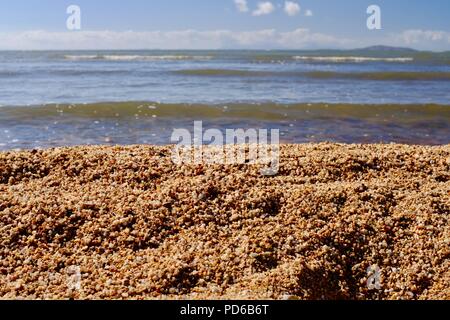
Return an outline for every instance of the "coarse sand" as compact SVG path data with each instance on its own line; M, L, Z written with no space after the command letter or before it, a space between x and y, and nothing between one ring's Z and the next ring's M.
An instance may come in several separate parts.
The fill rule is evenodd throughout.
M450 299L450 145L433 147L397 145L341 145L324 144L282 145L279 174L272 177L261 176L258 165L176 165L171 160L171 147L136 146L124 147L77 147L0 153L0 298L7 299L322 299Z

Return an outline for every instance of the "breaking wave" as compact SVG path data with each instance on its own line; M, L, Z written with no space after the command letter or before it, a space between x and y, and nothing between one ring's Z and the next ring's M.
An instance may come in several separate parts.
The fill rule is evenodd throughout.
M212 56L203 56L181 55L65 55L63 59L75 61L92 60L115 61L159 61L182 60L208 60L212 58Z
M364 62L404 62L402 63L409 62L413 62L415 58L409 57L396 57L392 58L378 57L370 57L348 56L294 56L293 59L298 60L310 61L325 62L333 62L337 63L342 62L353 62L357 63Z

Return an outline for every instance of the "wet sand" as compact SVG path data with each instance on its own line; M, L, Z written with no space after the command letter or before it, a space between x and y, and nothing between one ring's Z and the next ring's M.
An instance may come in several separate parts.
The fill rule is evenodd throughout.
M51 299L398 299L450 299L450 145L437 147L394 145L360 145L307 144L282 146L279 174L273 177L261 176L257 165L176 165L171 162L171 147L132 146L128 147L82 147L0 153L0 298Z

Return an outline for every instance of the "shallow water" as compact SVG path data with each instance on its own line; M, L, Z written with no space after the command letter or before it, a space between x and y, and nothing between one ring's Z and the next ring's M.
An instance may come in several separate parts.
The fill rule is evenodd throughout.
M395 53L381 52L285 51L131 51L73 52L0 52L0 150L86 144L126 144L145 143L168 144L174 127L191 128L194 120L205 120L204 128L280 128L283 142L333 141L344 142L398 142L414 144L450 144L450 55L412 52Z

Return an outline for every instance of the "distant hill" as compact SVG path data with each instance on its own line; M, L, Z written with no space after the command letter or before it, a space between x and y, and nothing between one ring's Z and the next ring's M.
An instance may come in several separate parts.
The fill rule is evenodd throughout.
M363 48L351 49L329 49L309 50L303 51L307 54L314 54L337 55L347 55L352 54L356 55L371 56L392 57L404 55L413 55L415 56L419 54L424 53L424 51L419 51L411 48L401 47L397 47L380 45L376 45Z
M413 53L418 52L417 50L409 48L401 47L394 47L390 46L376 45L377 46L372 46L360 49L359 50L365 51L390 52L409 52Z

